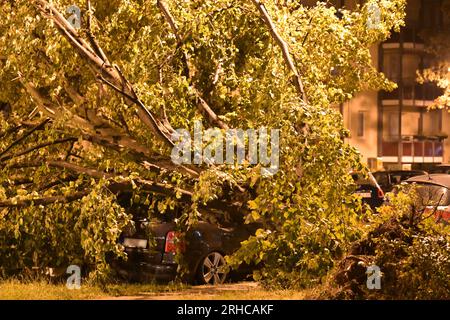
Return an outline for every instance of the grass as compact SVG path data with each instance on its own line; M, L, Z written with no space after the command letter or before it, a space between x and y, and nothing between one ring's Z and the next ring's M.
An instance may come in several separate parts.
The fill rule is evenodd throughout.
M70 290L63 284L51 284L45 281L33 281L27 282L16 280L6 280L0 282L0 300L81 300L104 299L152 299L167 300L171 299L182 300L266 300L298 300L308 298L308 291L279 290L273 291L266 290L253 283L230 284L218 287L206 286L191 287L186 285L176 283L167 285L151 284L111 284L103 288L99 286L85 284L78 290Z
M27 282L15 280L0 281L0 300L84 300L112 298L122 296L138 296L149 293L156 294L169 293L184 290L187 286L179 284L160 285L154 284L115 284L102 287L96 285L82 284L80 289L69 290L64 284L52 284L46 281L33 281Z
M102 291L99 287L82 286L80 290L69 290L63 285L55 285L47 283L43 281L35 282L23 283L16 280L0 281L0 300L60 300L83 299L95 299L105 294Z

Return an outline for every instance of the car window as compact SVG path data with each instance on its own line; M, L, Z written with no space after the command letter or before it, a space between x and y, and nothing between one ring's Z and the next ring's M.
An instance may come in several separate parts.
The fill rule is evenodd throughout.
M374 173L373 175L377 181L379 185L387 185L389 184L388 175L386 173L382 172L376 172L378 173Z
M418 188L417 190L420 196L422 204L419 205L430 206L446 206L450 205L450 190L444 187L426 184L418 184Z
M402 180L403 180L401 175L397 175L393 174L395 175L391 175L391 183L396 184L398 184L402 182Z
M389 173L391 184L396 185L401 183L413 177L414 177L426 174L425 172L400 172L398 173ZM379 180L377 177L377 181L381 184Z
M439 167L435 167L432 171L433 173L437 173L450 174L450 167L446 166L437 166Z
M402 173L398 174L393 174L391 177L391 179L392 183L397 184L401 183L401 182L413 177L417 176L418 175L414 173Z
M414 172L414 173L412 172L410 173L406 173L402 175L401 180L403 181L413 177L424 175L428 174L425 172L418 173Z

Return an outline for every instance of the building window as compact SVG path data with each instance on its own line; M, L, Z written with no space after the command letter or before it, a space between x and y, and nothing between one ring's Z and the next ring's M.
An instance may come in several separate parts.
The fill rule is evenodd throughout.
M398 139L399 129L399 115L398 111L388 110L393 108L391 107L385 107L383 111L383 139L387 141L390 141Z
M384 52L383 59L383 71L387 77L391 80L396 82L400 81L400 61L401 61L399 52L392 50L387 50Z
M357 127L357 137L364 137L365 133L365 112L361 111L358 112Z

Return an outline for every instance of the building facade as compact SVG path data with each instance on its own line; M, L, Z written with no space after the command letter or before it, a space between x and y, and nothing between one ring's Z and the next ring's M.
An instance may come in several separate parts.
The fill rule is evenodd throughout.
M371 49L374 64L391 80L397 83L398 88L391 92L362 92L353 99L340 107L345 123L351 134L348 142L359 149L365 162L374 170L381 169L407 169L414 168L427 169L435 164L450 163L450 113L444 110L429 110L428 106L443 92L433 84L417 84L417 70L425 69L433 64L433 59L425 50L425 38L427 34L434 34L450 30L450 23L441 10L443 0L408 0L407 9L406 26L398 33L393 34L391 38ZM349 7L362 2L355 0L351 1L337 0L335 5Z

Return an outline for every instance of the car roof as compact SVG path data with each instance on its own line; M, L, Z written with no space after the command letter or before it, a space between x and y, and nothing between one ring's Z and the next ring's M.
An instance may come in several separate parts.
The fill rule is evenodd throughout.
M424 175L413 177L405 181L411 183L415 182L420 183L432 184L445 187L450 189L450 175L448 174L432 174L428 175Z
M373 173L378 173L395 174L414 174L419 173L426 174L427 172L423 170L388 170L384 171L378 171Z

